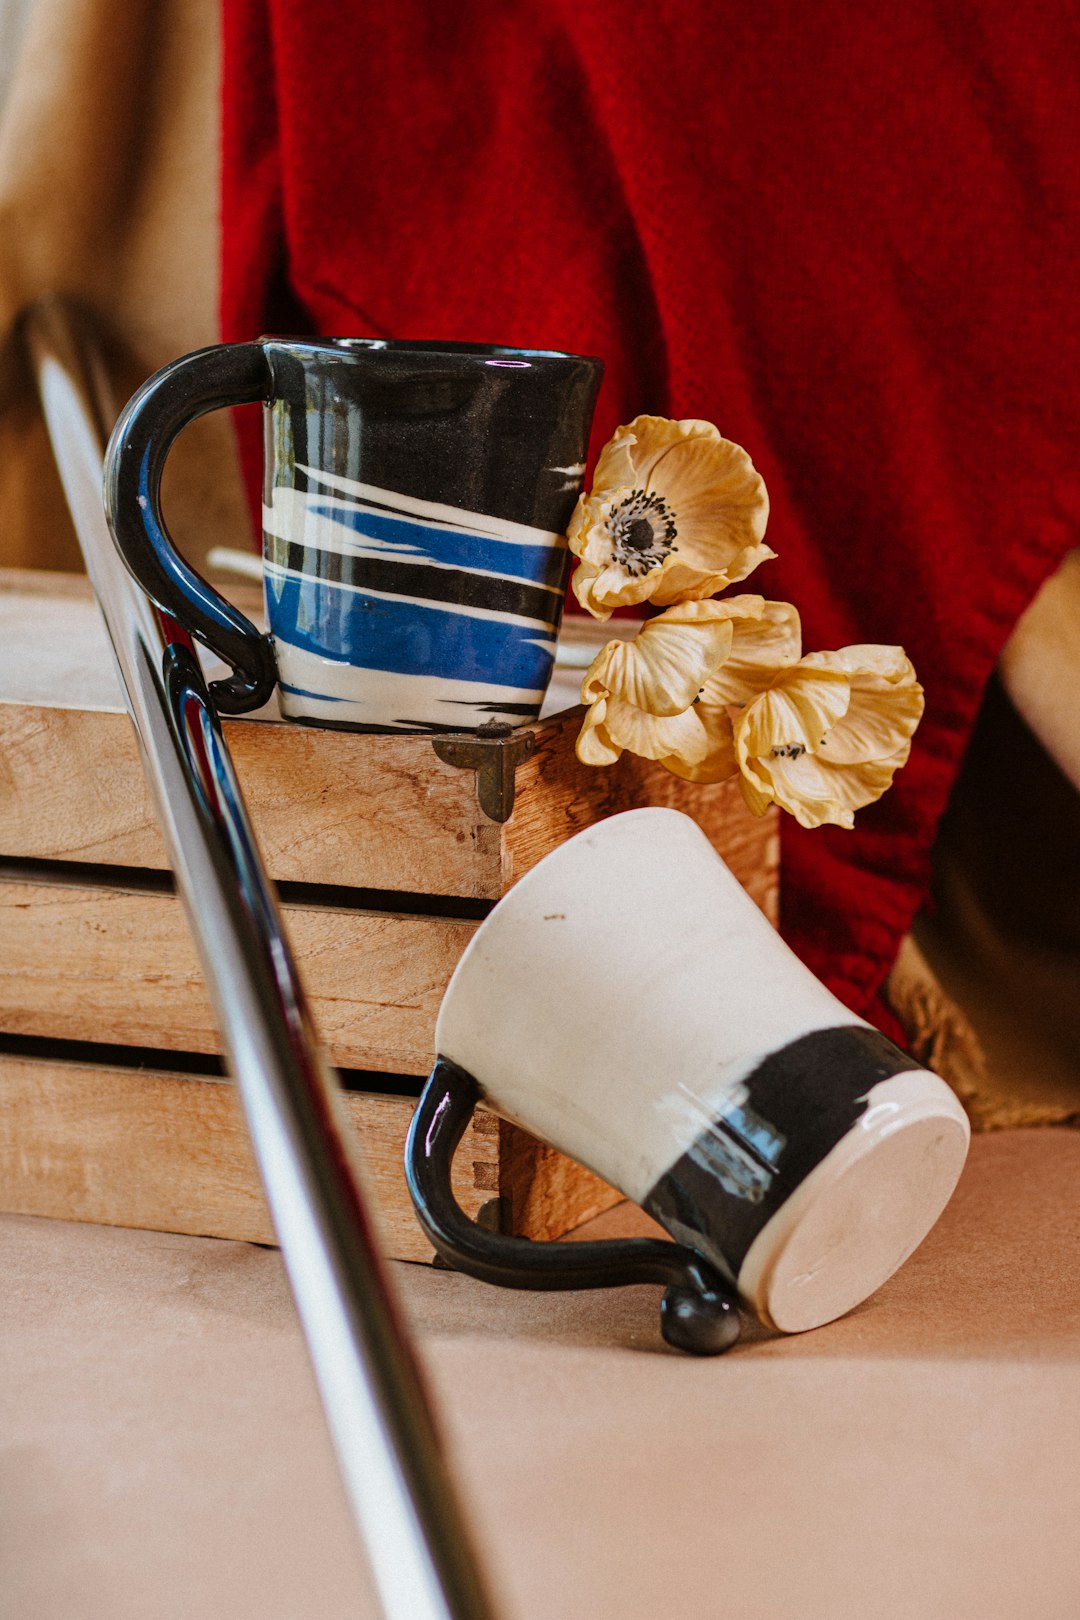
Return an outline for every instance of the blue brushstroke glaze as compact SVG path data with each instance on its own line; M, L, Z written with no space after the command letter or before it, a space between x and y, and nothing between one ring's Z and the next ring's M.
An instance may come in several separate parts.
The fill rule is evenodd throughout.
M560 546L518 544L429 525L417 521L357 509L353 511L312 504L307 509L314 515L328 519L386 547L388 556L436 562L449 566L474 569L561 589L568 558L567 548Z
M334 703L349 702L349 699L335 695L298 687L282 681L280 682L281 690L293 696L325 703Z
M304 650L361 668L510 687L529 693L546 688L554 661L555 638L541 629L496 618L486 619L397 599L378 597L329 582L278 574L276 570L267 570L265 580L271 634Z
M787 1138L745 1103L725 1109L718 1121L734 1133L771 1168L778 1166Z

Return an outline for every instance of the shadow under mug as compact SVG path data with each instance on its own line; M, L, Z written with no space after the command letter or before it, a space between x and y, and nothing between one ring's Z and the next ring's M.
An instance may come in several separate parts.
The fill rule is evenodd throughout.
M409 1134L406 1174L421 1223L445 1260L488 1281L515 1287L576 1288L652 1280L669 1284L662 1313L665 1338L684 1349L713 1354L738 1336L735 1296L766 1324L789 1333L823 1325L868 1298L921 1242L952 1195L970 1140L966 1115L950 1088L840 1003L785 945L692 820L676 810L642 809L606 819L571 838L520 879L480 925L450 980L436 1025L437 1062ZM586 1166L652 1214L677 1242L534 1243L480 1229L453 1202L448 1176L453 1150L479 1101Z
M218 709L232 714L260 707L277 684L285 718L364 731L454 731L536 720L551 675L569 562L564 534L579 492L602 363L572 354L453 343L268 337L253 343L215 346L185 356L154 375L127 405L113 432L105 463L105 507L119 551L147 594L233 669L230 678L210 684ZM170 445L184 426L210 409L261 401L265 407L263 578L270 634L264 635L177 554L160 513L159 484Z

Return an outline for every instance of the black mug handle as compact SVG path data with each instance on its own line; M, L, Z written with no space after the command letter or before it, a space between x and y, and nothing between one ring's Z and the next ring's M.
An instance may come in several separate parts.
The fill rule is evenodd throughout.
M239 714L260 707L269 697L277 680L270 639L202 578L176 551L160 511L160 482L166 458L177 435L188 424L212 409L265 400L270 396L271 380L264 349L257 343L205 347L175 361L152 376L126 405L114 428L105 457L104 494L106 513L118 549L130 572L158 607L171 615L234 670L232 675L209 686L219 711Z
M541 1242L493 1233L468 1218L454 1199L450 1174L453 1157L481 1095L474 1077L450 1061L438 1058L412 1119L406 1145L406 1177L419 1222L439 1256L449 1265L483 1281L503 1287L542 1290L568 1290L655 1283L666 1285L661 1307L661 1332L671 1346L699 1355L714 1355L726 1350L738 1339L741 1325L737 1301L730 1286L704 1258L683 1245L657 1239L630 1239L573 1243Z

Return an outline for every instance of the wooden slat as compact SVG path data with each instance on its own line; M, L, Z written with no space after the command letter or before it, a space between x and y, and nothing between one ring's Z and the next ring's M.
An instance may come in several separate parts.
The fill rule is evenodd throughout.
M234 1085L172 1073L0 1056L0 1209L6 1212L273 1243L274 1239ZM360 1138L384 1251L397 1259L430 1260L433 1253L415 1220L403 1175L404 1142L414 1105L409 1097L348 1093L346 1105ZM454 1164L454 1190L464 1210L475 1218L498 1196L499 1124L481 1113L467 1130Z
M15 1034L200 1052L219 1052L221 1046L181 903L172 895L70 884L0 880L0 1030ZM325 907L287 906L286 923L302 971L320 1035L336 1064L393 1073L425 1075L432 1061L435 1018L445 986L476 925L469 922Z
M260 1187L236 1090L232 1083L170 1072L0 1054L0 1211L266 1243L276 1241ZM481 1109L474 1116L455 1155L452 1182L457 1202L470 1218L538 1240L556 1239L619 1200L621 1196L586 1170ZM415 1219L403 1172L404 1143L415 1102L408 1097L348 1092L344 1103L358 1134L384 1253L401 1260L430 1261L433 1253Z
M778 849L775 812L759 820L749 815L735 781L713 787L685 784L656 764L628 756L602 771L579 764L572 750L582 712L574 710L536 725L537 751L518 771L516 809L509 823L500 828L480 812L473 774L439 762L427 738L362 735L250 718L228 721L225 730L269 871L278 880L493 899L571 833L604 817L639 805L671 805L693 814L764 910L774 917ZM166 861L130 726L114 692L113 708L99 706L103 637L84 581L67 582L68 595L58 595L57 576L9 573L0 575L0 606L9 591L0 662L0 857L69 860L161 869Z
M167 864L134 738L123 704L99 613L83 577L0 570L0 857L90 861L162 869ZM273 703L258 717L229 720L224 728L270 874L276 879L496 899L500 892L500 831L479 809L474 776L439 761L427 737L362 735L283 723Z
M500 889L500 830L479 811L473 775L438 761L427 739L353 734L240 719L226 722L225 732L269 872L278 880L497 899ZM0 856L89 862L162 869L167 865L129 719L124 714L0 701Z
M362 735L301 726L273 727L255 722L233 721L224 728L272 876L279 879L340 884L364 888L495 899L502 891L500 829L480 811L474 775L439 761L428 738Z
M502 1217L506 1229L540 1241L555 1239L621 1201L624 1196L590 1171L516 1127L500 1119L499 1189L502 1202Z

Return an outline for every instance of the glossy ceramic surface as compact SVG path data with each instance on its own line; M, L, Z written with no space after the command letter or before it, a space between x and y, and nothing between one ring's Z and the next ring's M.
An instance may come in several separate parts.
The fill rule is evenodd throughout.
M252 707L278 678L282 711L290 718L366 730L459 732L499 720L519 724L536 718L552 671L569 559L563 536L581 485L592 411L603 368L598 361L546 351L356 339L309 340L269 338L189 355L151 380L126 410L110 448L107 478L110 514L124 556L144 587L240 672L231 689L216 693L223 708ZM155 478L178 426L214 405L257 398L265 405L264 572L270 642L259 647L255 629L230 648L220 631L240 617L176 559L157 510Z
M590 1167L653 1213L680 1242L701 1254L736 1284L743 1299L763 1320L790 1331L815 1326L853 1307L881 1284L925 1236L953 1190L967 1152L967 1118L949 1088L839 1003L784 945L691 820L677 812L650 808L610 818L573 838L522 878L482 924L449 983L436 1030L437 1051L469 1074L498 1111Z
M660 1310L663 1336L673 1347L698 1355L719 1355L738 1340L741 1323L733 1290L717 1270L692 1247L654 1239L538 1243L492 1231L467 1218L455 1200L451 1176L452 1158L481 1096L474 1077L440 1057L428 1081L411 1122L405 1160L408 1185L421 1226L445 1263L484 1281L505 1287L554 1291L613 1287L655 1282L666 1286Z

